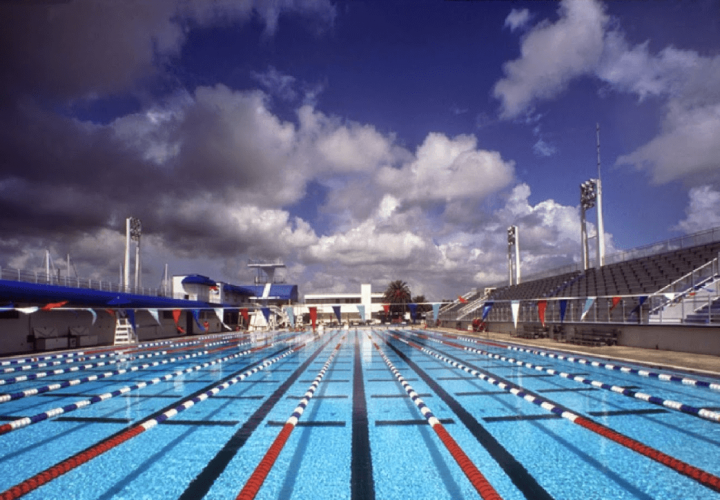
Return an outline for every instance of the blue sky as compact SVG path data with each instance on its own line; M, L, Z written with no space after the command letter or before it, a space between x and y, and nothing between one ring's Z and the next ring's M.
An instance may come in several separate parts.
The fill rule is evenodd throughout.
M466 2L454 1L336 2L328 0L218 2L163 0L135 6L124 3L77 0L66 3L0 6L0 44L3 61L0 106L0 202L3 212L0 262L3 267L37 268L47 247L59 262L69 252L82 276L114 277L122 259L124 218L132 215L144 221L144 284L156 285L165 262L173 274L200 273L237 284L252 279L246 265L248 258L284 259L290 281L300 284L301 293L355 291L366 281L381 291L390 280L402 279L434 301L506 279L506 227L518 224L524 274L579 261L579 184L596 175L595 125L600 123L606 234L609 253L720 226L720 8L716 2Z

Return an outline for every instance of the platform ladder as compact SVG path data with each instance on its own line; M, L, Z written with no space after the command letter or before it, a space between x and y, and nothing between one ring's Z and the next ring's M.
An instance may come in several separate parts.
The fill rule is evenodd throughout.
M114 341L114 345L123 345L132 344L136 342L135 334L128 318L124 318L118 317L116 323L115 336Z

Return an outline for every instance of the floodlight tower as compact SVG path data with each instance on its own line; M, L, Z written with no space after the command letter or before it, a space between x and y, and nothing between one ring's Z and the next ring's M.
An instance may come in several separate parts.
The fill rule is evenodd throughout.
M589 262L588 239L586 225L586 211L591 208L597 206L597 245L598 267L603 267L605 259L605 250L604 227L602 207L602 187L600 175L601 174L600 153L599 128L599 123L596 127L597 136L598 179L590 179L580 184L581 200L581 240L584 270L588 269L590 265Z
M519 231L517 226L510 226L507 231L508 237L508 261L509 283L512 287L513 284L520 285L520 268L519 245ZM515 273L515 278L513 281L513 246L514 248Z
M136 241L135 279L136 292L139 285L140 287L140 242L142 230L142 225L139 219L132 217L128 217L126 220L126 242L125 255L124 278L123 287L124 285L124 291L129 292L130 290L130 279L129 275L130 265L130 241Z
M583 262L583 269L586 270L590 267L589 262L589 255L587 230L586 211L594 207L597 198L596 183L596 179L591 179L580 184L581 202L581 239Z

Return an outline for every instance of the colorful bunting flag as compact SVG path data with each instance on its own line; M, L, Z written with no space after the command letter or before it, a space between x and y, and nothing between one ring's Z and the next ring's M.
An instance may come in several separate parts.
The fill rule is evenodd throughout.
M434 303L432 304L433 312L433 321L437 322L439 315L440 304L438 303Z
M232 330L224 321L224 308L213 308L214 311L221 324L228 330Z
M195 322L198 326L203 332L207 331L207 328L202 324L201 324L199 316L200 310L198 309L193 309L192 312L193 317L195 321Z
M63 306L69 302L70 301L66 300L64 301L53 303L49 303L42 307L41 310L44 311L49 311L53 309L58 308Z
M488 315L494 304L494 302L486 302L483 308L482 321L485 321Z
M316 328L317 318L317 307L309 307L309 312L312 326L313 330Z
M620 297L613 297L612 300L612 305L610 309L611 312L622 300L622 298Z
M460 302L461 303L463 303L464 304L468 302L466 299L459 295L458 294L458 298Z
M127 315L129 321L133 330L133 332L138 333L136 332L135 311L131 309L125 311Z
M566 314L568 302L568 300L564 299L560 301L560 322L563 323Z
M412 321L415 322L416 318L417 306L417 304L411 303L412 304L408 304L410 311Z
M545 300L540 300L542 301L538 301L537 305L538 309L538 315L540 320L543 327L545 326L545 313L547 306L547 301Z
M39 307L33 306L29 307L26 307L16 308L16 310L21 312L24 314L31 314L39 310Z
M295 326L294 312L292 306L286 306L285 309L286 314L287 314L290 325L293 327Z
M173 315L174 322L177 328L180 328L179 324L179 320L181 315L181 310L177 309L174 309L172 312L172 317Z
M157 309L148 309L148 311L149 313L158 324L161 324L161 322L159 318L159 313Z
M239 310L245 322L245 324L249 324L249 312L247 308L243 308Z
M270 313L270 309L268 307L264 307L260 309L265 319L269 326Z
M581 316L580 320L583 321L593 304L596 299L596 297L588 297L585 302Z
M341 313L341 306L332 306L334 313L338 320L338 322L342 322Z
M518 315L519 311L520 301L514 300L516 301L511 301L511 309L514 326L516 329L517 327L518 319Z
M98 317L96 312L93 309L89 308L87 309L83 309L91 313L92 317L92 322L91 324L93 327L96 322L97 318Z
M358 311L360 315L362 323L366 321L365 314L365 306L363 305L357 305Z

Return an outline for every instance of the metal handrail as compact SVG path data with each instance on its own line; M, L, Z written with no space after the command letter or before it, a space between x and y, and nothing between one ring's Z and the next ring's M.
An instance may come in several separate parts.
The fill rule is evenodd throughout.
M140 295L153 296L164 296L169 295L161 288L131 287L123 287L120 283L116 283L109 280L97 280L90 278L75 278L66 276L62 277L44 272L40 271L32 271L9 268L2 268L0 265L0 279L4 280L40 284L44 284L86 289L123 293L132 293Z

